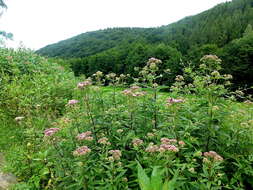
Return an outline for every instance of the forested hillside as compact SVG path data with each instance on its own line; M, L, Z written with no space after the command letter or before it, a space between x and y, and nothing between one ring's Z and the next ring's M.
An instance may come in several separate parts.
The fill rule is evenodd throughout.
M232 1L220 4L211 9L194 16L187 17L175 23L169 25L156 28L115 28L84 33L74 37L55 44L49 45L36 52L42 55L52 57L70 58L70 64L76 75L83 74L90 75L99 70L105 72L128 73L134 73L134 67L138 67L143 66L146 60L151 57L156 57L162 60L165 64L165 68L174 71L165 80L169 82L167 79L173 78L180 73L180 62L192 62L197 65L199 64L199 58L206 54L216 54L222 57L226 72L237 75L242 72L239 77L235 76L236 80L232 81L238 85L252 85L253 80L243 76L249 75L253 68L252 64L253 60L252 46L248 46L252 43L250 36L246 38L249 40L241 40L242 48L236 45L238 43L232 41L238 39L245 38L246 33L250 35L252 31L253 19L253 0L234 0ZM232 50L235 54L231 55ZM236 53L240 50L240 54Z
M241 37L248 24L253 24L253 0L234 0L230 2L223 3L209 10L194 16L187 17L175 23L169 25L156 28L117 28L88 32L46 47L39 50L38 53L50 56L75 57L82 57L94 54L111 48L120 45L125 42L129 42L140 41L153 44L160 43L165 43L178 48L178 50L184 53L188 51L191 46L198 45L202 45L208 43L214 43L221 47L234 39Z

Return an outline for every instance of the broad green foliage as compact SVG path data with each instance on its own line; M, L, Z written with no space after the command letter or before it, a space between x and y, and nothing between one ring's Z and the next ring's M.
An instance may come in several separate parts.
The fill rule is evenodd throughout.
M163 175L165 171L163 168L163 171L160 167L156 166L154 167L150 178L149 178L140 164L138 162L138 181L141 188L141 190L174 190L176 186L176 182L178 174L178 171L170 181L167 181L163 182Z
M219 73L221 69L221 60L216 56L212 55L204 56L201 60L201 64L197 67L189 66L183 69L182 74L177 76L169 94L159 92L165 87L157 84L164 76L163 61L151 57L143 68L136 68L136 77L131 80L129 75L118 75L111 73L104 75L100 70L89 78L80 77L79 84L72 74L57 64L26 50L12 50L0 49L1 86L0 91L0 145L4 152L9 165L5 170L12 171L21 181L13 188L19 190L38 190L42 189L65 190L89 189L110 190L150 190L233 189L252 189L253 130L252 125L253 107L251 101L237 102L227 89L232 76ZM126 80L135 82L127 87ZM243 95L238 90L235 95Z

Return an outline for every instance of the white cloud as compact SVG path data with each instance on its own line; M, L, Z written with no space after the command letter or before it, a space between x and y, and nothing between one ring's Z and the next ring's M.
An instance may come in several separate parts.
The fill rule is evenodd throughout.
M227 0L157 0L71 0L73 1L65 0L5 0L9 8L0 19L0 30L5 30L14 34L14 39L17 41L23 41L26 46L32 48L36 49L44 46L73 36L87 31L91 31L111 27L152 27L164 25L174 22L186 16L197 14L214 6L219 3L227 1Z

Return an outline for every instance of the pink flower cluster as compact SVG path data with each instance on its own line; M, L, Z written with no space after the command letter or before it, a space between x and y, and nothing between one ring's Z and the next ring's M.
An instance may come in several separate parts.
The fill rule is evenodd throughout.
M205 158L202 160L205 162L209 162L208 158L213 159L213 161L223 161L223 158L214 151L210 151L208 152L204 152L204 154L203 154Z
M136 90L140 89L140 87L136 85L135 85L131 87L132 90Z
M149 146L144 150L147 152L154 153L152 152L156 152L160 149L159 148L158 146L153 144L154 143L150 143Z
M109 138L103 137L99 139L98 142L98 143L106 145L111 145L111 144L108 140L108 139Z
M92 85L91 81L89 80L87 80L83 82L79 82L77 86L77 88L82 89L85 87Z
M120 160L120 159L122 155L120 150L110 150L109 153L113 156L108 158L110 159L108 160L113 160L111 159L116 160Z
M136 147L142 144L143 144L143 140L139 139L140 138L136 138L132 140L132 143L134 147Z
M148 147L145 150L145 151L150 153L159 152L161 153L166 151L173 152L177 152L180 150L174 145L166 144L162 144L159 146L155 145L152 143L150 143Z
M67 105L69 106L77 104L79 101L77 100L69 100Z
M169 151L174 152L178 152L179 150L175 145L163 144L161 144L158 151L161 152Z
M179 99L169 98L167 100L167 105L169 106L176 103L181 103L185 101L183 99Z
M185 144L185 142L183 141L178 141L175 139L161 138L161 140L160 140L162 144L177 144L177 143L181 146L183 147Z
M53 135L61 129L57 128L48 128L50 129L46 129L44 132L44 135L47 136L52 136Z
M122 93L125 95L135 97L143 96L147 93L146 92L138 90L141 88L138 86L133 86L129 89L125 89Z
M92 132L90 131L86 131L88 132L84 132L82 133L77 135L76 138L79 140L83 140L92 141L93 139L92 135L91 137Z
M162 138L160 139L161 143L166 144L170 144L177 143L177 140L175 139Z
M163 62L162 61L156 58L152 57L148 60L147 64L150 65L152 63L158 64Z
M74 157L75 156L81 156L86 154L92 151L86 146L83 146L78 148L73 152Z
M160 146L156 145L155 145L152 143L150 143L148 147L144 150L147 152L153 153L154 152L163 152L167 151L174 152L178 152L179 150L180 149L176 146L177 144L181 147L183 147L185 145L184 141L178 141L175 139L161 138L161 144Z

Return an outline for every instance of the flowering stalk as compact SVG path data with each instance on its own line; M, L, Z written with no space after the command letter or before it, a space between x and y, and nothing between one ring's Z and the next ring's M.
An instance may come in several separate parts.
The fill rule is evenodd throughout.
M113 90L113 104L115 108L116 106L116 74L115 73L111 73L107 75L106 74L106 78L110 81L112 82Z
M176 104L184 102L184 101L185 100L181 99L168 98L167 101L167 106L170 107L171 107L172 115L173 133L174 132L177 142L179 140L179 136L177 132L176 125L177 127L177 115L179 107L178 108Z
M157 129L158 122L157 115L157 85L156 82L153 86L153 93L154 107L154 128Z
M84 100L86 104L87 112L88 115L90 119L92 126L93 126L92 129L93 135L94 133L95 142L97 142L97 138L96 131L95 127L96 128L94 119L92 114L90 105L89 100L88 92L85 91L85 95Z
M48 128L50 129L46 129L44 132L44 136L45 138L49 138L50 141L59 157L60 161L61 168L62 168L64 172L64 176L66 176L66 171L64 165L61 160L65 157L64 156L63 152L62 152L60 147L58 147L56 143L56 139L52 136L60 130L60 128ZM71 171L70 167L69 170Z
M133 131L134 130L134 126L133 128L134 124L134 107L133 98L131 97L129 97L129 101L130 113L130 127Z

